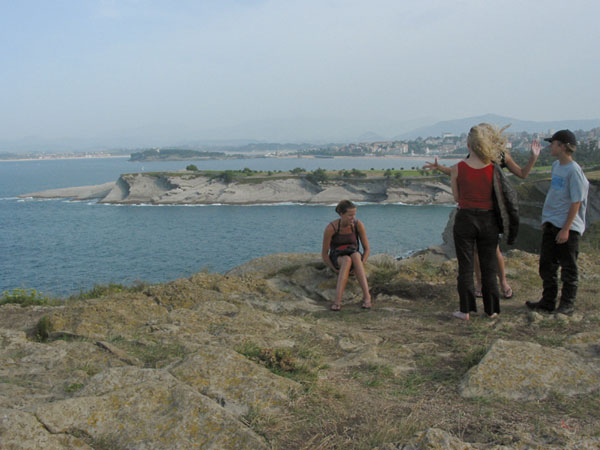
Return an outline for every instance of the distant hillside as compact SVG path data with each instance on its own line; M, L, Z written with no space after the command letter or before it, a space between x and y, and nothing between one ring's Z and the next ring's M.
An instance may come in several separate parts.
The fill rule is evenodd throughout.
M574 130L588 130L600 126L600 119L553 121L544 122L526 121L504 116L492 114L484 115L454 120L442 121L430 126L422 127L394 137L395 140L412 139L420 137L424 138L429 137L441 136L445 133L450 133L458 135L465 133L474 125L482 122L486 122L500 126L511 124L509 131L514 132L546 133L550 130L555 130L567 128Z
M225 157L226 155L220 152L210 152L182 149L165 149L161 150L157 149L144 150L146 151L132 153L130 157L130 161L154 161L177 160L187 160L200 159Z

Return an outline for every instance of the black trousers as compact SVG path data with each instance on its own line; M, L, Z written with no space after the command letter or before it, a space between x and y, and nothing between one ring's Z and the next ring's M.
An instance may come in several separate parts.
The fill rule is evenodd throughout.
M455 219L453 231L455 245L459 268L457 284L460 301L460 312L467 313L477 311L473 280L474 264L474 250L477 246L482 276L482 293L485 312L489 315L500 312L499 293L497 282L497 263L496 250L498 243L499 229L494 211L459 209Z
M556 244L556 237L561 229L548 222L543 224L543 231L539 265L539 274L543 282L543 288L542 303L550 307L554 307L556 302L558 291L558 280L557 273L560 265L562 286L560 304L572 305L576 299L578 280L578 271L577 262L580 234L570 229L568 241L562 244Z

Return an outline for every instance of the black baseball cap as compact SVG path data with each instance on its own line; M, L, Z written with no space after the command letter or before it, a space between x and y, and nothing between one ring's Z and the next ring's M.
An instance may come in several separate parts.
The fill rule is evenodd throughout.
M545 138L544 140L548 142L553 142L551 141L557 140L565 144L570 144L576 146L577 144L576 137L573 132L567 129L563 130L560 130L553 134L551 138Z

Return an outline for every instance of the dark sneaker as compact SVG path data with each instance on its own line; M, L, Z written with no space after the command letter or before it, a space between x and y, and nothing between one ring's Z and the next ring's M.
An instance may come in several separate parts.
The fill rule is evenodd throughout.
M562 304L554 311L554 314L557 314L572 315L574 311L574 307L572 305Z
M530 309L534 311L541 312L553 312L554 310L554 306L551 306L546 303L542 301L534 302L526 301L526 306Z

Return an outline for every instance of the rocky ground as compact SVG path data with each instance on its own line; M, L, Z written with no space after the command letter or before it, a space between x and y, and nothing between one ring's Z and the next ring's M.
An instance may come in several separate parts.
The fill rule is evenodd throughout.
M315 448L319 449L352 448L409 449L440 448L598 448L600 444L600 325L598 252L592 250L580 255L581 283L576 312L572 317L529 313L523 301L540 298L536 255L514 250L507 256L507 269L515 296L501 303L502 313L496 321L479 314L466 323L450 317L459 304L455 288L456 262L431 251L400 262L384 255L373 256L368 263L369 278L375 299L372 311L361 310L358 285L350 283L341 312L329 311L336 279L315 254L279 254L251 261L226 275L203 273L164 284L135 288L85 300L71 300L60 306L0 305L0 448L65 449Z

